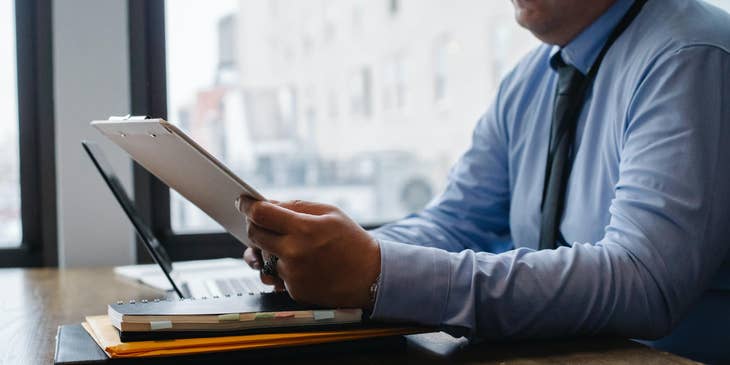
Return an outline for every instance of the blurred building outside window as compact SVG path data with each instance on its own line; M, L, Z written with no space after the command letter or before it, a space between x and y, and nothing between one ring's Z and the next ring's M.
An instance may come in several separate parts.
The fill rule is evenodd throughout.
M370 118L372 111L372 77L370 68L368 66L364 66L357 69L353 74L351 82L351 109L353 117L358 118Z
M512 65L538 42L513 22L511 4L470 0L377 0L304 0L225 0L204 4L191 0L168 1L166 5L168 120L181 126L244 179L273 200L304 199L336 204L362 224L384 223L420 209L443 188L449 168L469 145L471 130L488 105L504 70L494 65ZM177 194L171 191L172 229L181 233L219 231L220 227ZM506 35L512 42L497 42L496 31Z
M434 67L433 78L433 87L434 101L437 103L445 103L447 99L448 75L448 64L449 42L448 36L441 36L435 41L433 55L434 53L433 60Z

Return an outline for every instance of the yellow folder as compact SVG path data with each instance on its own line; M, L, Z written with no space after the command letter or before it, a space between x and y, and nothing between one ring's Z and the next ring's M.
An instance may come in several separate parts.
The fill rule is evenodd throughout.
M112 358L145 357L183 355L239 350L298 346L390 336L411 334L427 332L425 328L411 327L371 328L331 331L324 331L289 333L263 334L201 338L130 342L121 342L118 333L106 315L86 317L86 322L82 323L83 327L100 347Z

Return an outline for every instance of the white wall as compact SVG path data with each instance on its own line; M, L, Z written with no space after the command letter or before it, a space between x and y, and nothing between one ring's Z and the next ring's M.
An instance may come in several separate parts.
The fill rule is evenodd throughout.
M126 0L55 0L53 4L53 40L56 142L59 250L59 267L130 264L134 261L135 254L131 226L80 145L82 139L98 141L125 186L131 192L132 173L130 161L122 151L106 141L88 123L94 119L105 119L110 115L126 115L130 109L129 68Z

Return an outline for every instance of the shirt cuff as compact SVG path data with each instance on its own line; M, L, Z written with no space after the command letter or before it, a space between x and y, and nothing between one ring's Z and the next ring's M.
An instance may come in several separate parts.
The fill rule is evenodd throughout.
M450 286L450 265L448 252L440 249L411 245L380 239L381 269L377 295L371 319L379 320L413 322L425 325L440 325L447 303Z

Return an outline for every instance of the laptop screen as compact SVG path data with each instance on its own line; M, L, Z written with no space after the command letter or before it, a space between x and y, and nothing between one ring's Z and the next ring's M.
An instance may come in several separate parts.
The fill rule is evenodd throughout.
M172 269L172 263L166 251L154 235L149 227L141 218L134 207L134 204L125 191L119 180L109 164L100 148L93 142L83 140L82 145L109 188L131 222L153 259L162 269L165 275L180 298L184 298L183 294L171 277Z

